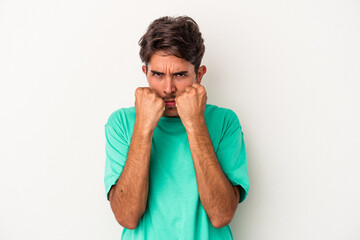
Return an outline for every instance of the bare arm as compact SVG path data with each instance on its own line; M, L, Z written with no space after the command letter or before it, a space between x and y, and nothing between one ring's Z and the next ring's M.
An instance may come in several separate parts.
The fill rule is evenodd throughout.
M156 126L164 111L164 101L148 88L138 88L135 93L136 98L135 102L136 118L132 137L125 166L117 182L110 191L109 195L110 205L119 224L128 229L135 229L146 209L148 195L149 179L149 170L151 147L153 133Z
M138 223L146 209L148 193L149 177L149 170L150 156L152 136L152 132L144 132L136 121L135 124L132 138L128 153L127 160L122 173L117 182L112 188L109 195L110 204L116 218L120 225L128 229L135 229Z
M178 112L187 132L190 148L195 170L198 189L201 202L213 226L218 228L223 227L229 224L233 217L238 204L240 195L238 187L233 187L223 172L215 154L205 121L204 114L207 98L205 88L197 83L195 83L191 86L186 88L182 94L176 98Z
M237 208L240 196L238 187L233 187L223 172L215 154L204 119L198 124L191 128L190 127L186 128L189 141L190 148L194 164L198 189L201 202L213 226L219 228L228 225L231 221Z

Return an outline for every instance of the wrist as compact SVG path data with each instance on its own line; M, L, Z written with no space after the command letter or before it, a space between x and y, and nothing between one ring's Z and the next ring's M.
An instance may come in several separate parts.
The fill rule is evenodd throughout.
M154 131L155 127L145 121L141 121L140 119L136 118L135 121L134 127L134 131L141 134L145 136L150 135L151 137Z
M207 129L205 119L202 115L202 117L199 117L193 120L188 121L184 123L183 121L183 124L185 128L188 133L200 133Z

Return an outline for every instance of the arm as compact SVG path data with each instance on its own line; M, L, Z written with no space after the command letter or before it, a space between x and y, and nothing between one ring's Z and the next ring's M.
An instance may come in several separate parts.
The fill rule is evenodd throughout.
M195 124L191 127L186 127L191 152L194 164L199 195L203 206L213 226L219 228L228 225L231 221L235 213L236 208L237 208L240 196L238 187L230 185L231 184L223 172L215 154L209 134L206 125L205 120L201 119L198 124Z
M149 171L150 155L152 136L152 132L143 131L142 127L135 120L135 125L126 163L122 172L116 184L112 188L109 195L111 208L116 218L120 225L128 229L135 229L138 223L146 209L148 193L149 177Z
M128 229L134 229L137 225L146 209L148 195L149 177L149 170L151 146L153 133L156 126L164 111L165 107L164 101L148 88L138 88L135 93L136 98L135 103L136 116L133 133L125 165L123 170L117 182L110 191L109 195L110 205L119 224Z
M215 154L205 121L204 114L207 98L205 88L197 83L195 83L191 86L186 88L182 94L176 98L177 109L180 117L187 132L191 152L195 170L198 189L201 202L208 216L214 227L220 228L229 224L233 217L239 201L240 196L238 187L233 187L223 172Z

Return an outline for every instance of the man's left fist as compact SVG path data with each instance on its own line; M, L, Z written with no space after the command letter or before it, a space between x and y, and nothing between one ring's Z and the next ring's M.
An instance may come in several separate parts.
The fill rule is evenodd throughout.
M197 123L200 121L204 120L204 115L207 98L206 91L204 87L198 83L194 83L190 86L185 88L181 94L175 98L176 103L177 111L186 129L187 125L192 125Z

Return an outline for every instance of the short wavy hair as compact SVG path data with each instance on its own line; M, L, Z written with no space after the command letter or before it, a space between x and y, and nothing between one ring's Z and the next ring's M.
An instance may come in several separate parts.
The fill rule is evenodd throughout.
M142 61L147 67L152 55L157 51L164 51L171 55L184 59L194 65L196 74L200 66L205 50L204 41L198 25L193 19L187 16L172 17L166 16L154 20L149 26L146 32L139 41L140 49L139 55Z

